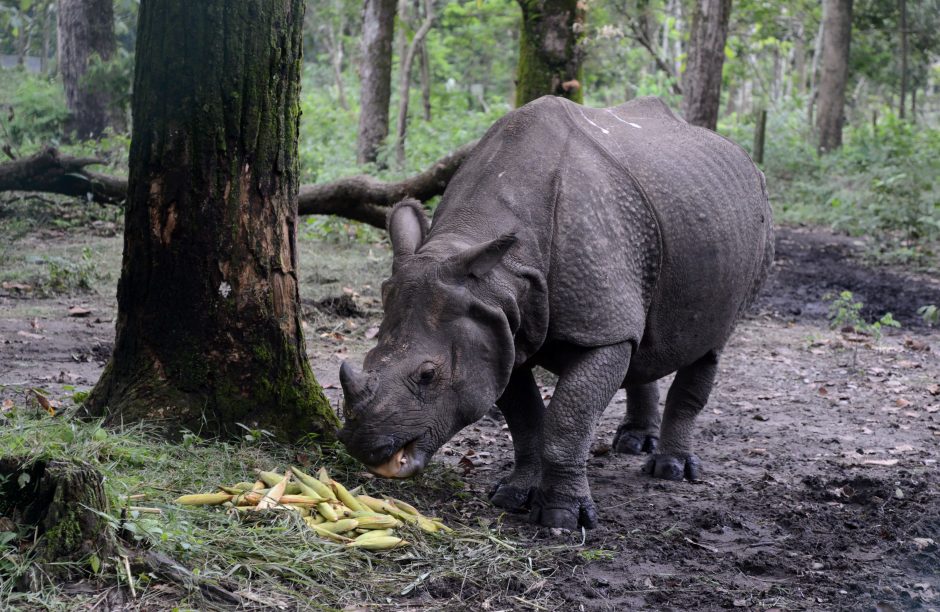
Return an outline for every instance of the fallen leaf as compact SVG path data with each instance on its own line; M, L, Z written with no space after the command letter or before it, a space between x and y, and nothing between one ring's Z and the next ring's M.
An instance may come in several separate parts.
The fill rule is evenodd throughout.
M20 283L12 282L2 282L2 288L6 290L10 290L21 291L25 292L32 291L33 287L30 285Z
M374 338L378 333L380 327L372 326L367 329L364 335L365 339L370 340Z
M5 412L13 409L14 405L14 403L12 399L5 399L2 403L2 411Z
M818 388L818 391L819 395L824 396L828 395L828 391L826 387L822 386Z
M911 403L910 401L904 398L899 398L895 401L895 405L900 408L904 408L910 405Z
M906 444L901 444L890 450L889 449L889 453L895 454L915 451L915 449L912 445Z
M55 416L56 412L50 401L41 393L35 389L30 389L30 391L35 397L40 406L50 414L50 416Z
M90 315L92 311L86 307L76 305L68 309L68 315L71 317L86 317Z
M918 351L929 352L931 349L930 345L925 342L921 340L908 337L904 341L904 345L908 348L914 351Z
M927 388L927 390L932 396L936 396L940 395L940 384L933 384Z
M30 339L41 340L45 338L43 335L33 333L24 331L17 331L17 335Z
M748 449L748 453L754 455L766 455L769 451L765 448L750 448L752 449Z

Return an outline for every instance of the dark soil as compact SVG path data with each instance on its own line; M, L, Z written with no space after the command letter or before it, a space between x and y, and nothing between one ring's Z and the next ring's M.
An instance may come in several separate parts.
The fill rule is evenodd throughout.
M713 610L726 608L809 610L896 610L940 608L940 482L937 466L940 442L940 333L926 327L915 311L925 304L940 304L940 282L895 268L866 266L856 241L823 233L783 228L778 233L778 266L750 317L742 323L723 356L717 387L699 420L697 446L706 473L697 484L655 481L639 473L644 458L605 452L625 409L623 391L617 395L600 422L588 473L602 523L592 532L555 535L529 525L521 515L505 515L485 502L485 490L512 466L511 440L501 420L486 417L457 436L436 457L462 471L472 498L458 503L473 519L504 521L504 535L531 547L564 545L556 567L540 569L546 579L540 590L564 610ZM13 291L0 291L0 374L0 397L26 386L42 386L60 398L71 385L86 390L98 377L113 334L114 303L112 297L82 296L94 313L85 319L67 316L76 299L43 300ZM339 404L338 365L343 358L359 359L372 344L377 318L379 276L348 280L341 270L317 269L316 277L345 278L354 308L327 306L308 320L307 340L314 370L332 400ZM825 294L852 290L869 320L889 311L905 326L881 339L829 330ZM435 581L432 576L400 603L435 609L435 601L455 601L468 585ZM309 304L340 292L338 286L308 282L301 288ZM336 260L361 257L353 265L383 267L377 259L351 248ZM505 586L520 610L531 595ZM348 248L317 244L317 250ZM552 394L548 376L544 395Z

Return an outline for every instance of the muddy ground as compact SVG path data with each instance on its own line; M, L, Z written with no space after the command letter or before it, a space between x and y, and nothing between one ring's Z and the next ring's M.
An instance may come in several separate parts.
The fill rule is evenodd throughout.
M817 231L782 229L778 235L778 267L760 300L725 352L716 389L699 421L698 452L706 469L704 480L695 484L653 481L638 471L644 458L611 454L608 445L625 408L623 391L617 395L600 423L588 474L603 524L594 531L555 536L527 524L521 515L503 515L485 502L485 489L512 466L511 442L503 422L494 415L465 430L436 456L460 470L475 498L461 507L463 514L503 521L515 537L534 546L579 543L566 551L540 587L561 609L608 610L657 609L692 610L721 609L877 610L940 609L940 386L940 335L916 315L918 306L940 303L940 281L894 268L871 268L862 261L863 243ZM100 226L96 232L40 233L17 240L17 251L74 256L87 246L97 266L93 291L42 298L29 270L15 274L5 271L0 303L0 396L20 394L28 386L42 386L59 398L92 386L109 354L113 336L114 288L120 255L120 236ZM337 369L341 358L361 358L380 319L378 286L388 269L388 251L380 245L338 244L302 239L302 290L307 316L307 343L313 367L334 403L338 404ZM845 289L853 291L868 319L890 311L904 326L880 339L828 329L824 295ZM397 604L433 609L463 586L431 579ZM91 311L82 317L69 315L75 305ZM551 396L551 376L544 375L544 396ZM334 303L323 299L343 295L350 297Z

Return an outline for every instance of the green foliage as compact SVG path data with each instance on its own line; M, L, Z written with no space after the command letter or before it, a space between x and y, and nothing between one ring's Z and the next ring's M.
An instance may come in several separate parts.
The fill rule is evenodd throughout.
M20 149L30 152L43 143L49 141L56 142L62 133L64 122L68 114L65 104L65 97L60 83L48 78L29 74L20 70L0 71L0 140L11 145L15 150Z
M918 308L917 313L924 321L927 325L932 326L937 325L940 320L940 308L936 305L930 304Z
M868 323L860 313L865 304L855 300L853 293L849 291L843 291L836 295L829 294L823 297L829 304L828 318L833 329L844 329L848 328L856 332L873 336L876 341L881 339L883 327L901 328L901 324L893 318L892 313L887 313L873 323Z
M46 278L40 279L39 285L42 291L47 294L66 294L92 290L93 284L99 277L97 266L91 250L86 247L82 251L80 259L75 261L56 256L45 256L41 258L46 267L47 273Z

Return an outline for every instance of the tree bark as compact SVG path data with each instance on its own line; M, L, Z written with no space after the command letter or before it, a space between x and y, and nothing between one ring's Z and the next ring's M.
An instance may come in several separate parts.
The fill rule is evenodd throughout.
M683 115L690 124L716 130L720 103L720 91L731 7L731 0L698 0L695 5L688 49L686 70L683 74Z
M410 92L411 72L414 60L418 49L432 26L434 17L432 0L425 0L424 4L425 10L424 20L407 47L405 54L401 61L399 99L399 109L396 134L396 164L400 167L404 166L405 156L405 143L407 128Z
M199 0L145 0L140 4L133 104L134 121L115 345L112 357L87 401L89 412L119 423L158 418L173 426L228 435L239 431L238 425L268 430L283 439L295 439L314 432L330 437L338 421L311 371L305 352L298 287L296 235L299 109L303 0Z
M522 11L519 54L516 85L516 107L521 106L544 95L552 95L564 97L579 103L583 102L583 79L582 66L584 50L582 46L585 18L584 4L578 0L518 0Z
M423 118L424 122L430 122L432 117L430 60L427 45L427 39L426 36L419 47L420 67L420 78L422 94Z
M6 483L0 487L4 501L5 515L21 525L35 527L38 538L34 550L35 558L41 565L45 574L59 580L69 579L78 567L67 562L84 561L94 554L104 566L118 550L116 535L102 515L109 512L108 499L103 487L104 479L101 473L82 461L32 460L20 457L2 457L0 461L0 482Z
M826 11L828 4L828 0L823 0L822 7L822 15L814 42L814 48L809 77L809 93L807 107L807 122L809 126L814 127L814 112L818 94L818 73L823 44L823 35L825 30L826 16Z
M363 9L360 77L361 85L359 127L357 145L357 159L360 164L376 162L378 149L388 135L389 129L389 109L391 90L392 58L392 48L396 7L396 0L365 0Z
M908 87L908 44L907 13L906 0L899 0L899 25L900 47L900 89L899 112L899 118L904 119L906 108L906 99Z
M96 55L105 61L110 59L115 51L113 0L58 0L57 27L58 65L63 79L69 116L66 126L67 133L76 134L79 139L98 138L109 124L112 110L108 93L89 86L82 81L92 57Z
M298 211L300 215L319 214L336 215L366 223L384 230L386 214L392 205L407 197L425 201L442 194L451 178L478 142L472 141L438 160L423 172L399 181L384 182L365 175L348 177L325 183L300 186ZM99 160L62 156L55 149L49 148L28 158L0 164L0 191L46 192L80 197L89 201L101 203L122 203L127 197L127 180L122 177L115 177L89 171L86 166L103 163Z
M819 80L819 95L816 125L818 136L818 152L822 154L839 148L842 143L842 130L844 119L845 89L847 81L852 17L852 0L826 0L823 34L822 65Z

